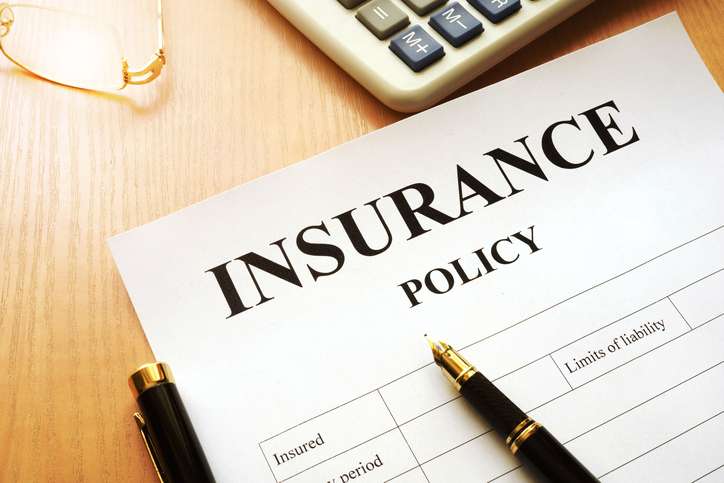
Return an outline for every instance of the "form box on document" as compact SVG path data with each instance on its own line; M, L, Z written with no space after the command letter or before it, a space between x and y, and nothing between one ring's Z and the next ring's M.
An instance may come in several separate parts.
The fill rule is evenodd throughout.
M633 314L606 326L564 347L552 354L562 373L573 387L577 387L667 342L689 330L688 326L671 302L667 298L653 304Z

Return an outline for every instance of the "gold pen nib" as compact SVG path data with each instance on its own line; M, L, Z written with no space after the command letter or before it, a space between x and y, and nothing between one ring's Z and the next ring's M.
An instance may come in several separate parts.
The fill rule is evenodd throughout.
M434 361L455 386L459 390L462 384L468 380L477 370L461 355L457 352L448 344L442 341L435 342L425 335L433 354Z
M442 356L448 346L443 342L435 342L425 335L427 341L432 351L434 360L437 365L440 365L442 362Z

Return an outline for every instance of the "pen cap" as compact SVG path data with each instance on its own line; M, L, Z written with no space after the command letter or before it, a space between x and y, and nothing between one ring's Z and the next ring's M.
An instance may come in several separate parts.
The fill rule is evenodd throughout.
M169 365L163 362L155 362L142 365L129 376L128 384L135 399L137 399L140 394L153 387L166 383L176 383Z
M588 483L600 483L598 479L544 427L539 427L532 435L523 442L516 454L526 462L532 473L538 476L541 481Z
M142 366L129 377L129 385L141 412L134 415L155 468L162 483L211 483L215 481L207 460L180 395L168 365L163 363L153 363Z

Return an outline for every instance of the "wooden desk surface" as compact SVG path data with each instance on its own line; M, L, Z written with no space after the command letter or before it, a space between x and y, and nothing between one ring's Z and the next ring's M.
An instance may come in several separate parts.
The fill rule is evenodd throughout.
M131 418L135 406L125 382L130 371L153 358L105 242L110 236L297 161L400 119L402 115L385 108L338 68L262 0L221 0L198 2L166 1L168 67L156 84L124 90L118 96L91 94L42 82L0 60L0 253L4 265L0 278L0 481L153 482L156 477ZM696 46L720 86L724 86L724 3L719 0L600 0L472 83L464 91L474 90L677 9ZM132 60L142 61L154 51L153 1L145 0L121 2L69 1L62 3L106 17L120 26Z

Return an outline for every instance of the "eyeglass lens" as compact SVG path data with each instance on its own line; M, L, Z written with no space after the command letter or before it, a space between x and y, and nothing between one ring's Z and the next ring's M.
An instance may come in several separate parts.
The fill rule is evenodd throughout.
M26 5L4 5L0 11L0 46L5 54L15 63L39 76L65 85L96 90L113 90L123 87L123 58L117 33L111 26L101 23L90 17L48 8Z

